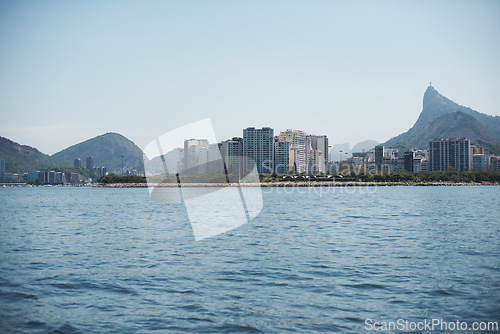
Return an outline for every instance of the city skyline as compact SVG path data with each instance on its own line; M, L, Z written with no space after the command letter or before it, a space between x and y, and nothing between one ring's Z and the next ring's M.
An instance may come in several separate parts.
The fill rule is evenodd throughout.
M500 47L497 42L500 38L499 3L484 1L469 3L451 1L408 3L387 1L374 3L308 2L198 3L194 6L178 3L119 4L111 2L99 4L56 2L49 3L1 3L0 8L0 39L6 51L0 57L0 104L4 117L0 129L0 135L21 143L39 148L44 153L53 154L71 145L109 131L124 134L142 148L154 138L179 126L210 117L218 138L230 138L240 135L236 131L247 126L279 128L286 118L288 127L328 135L331 144L356 143L370 139L383 142L411 127L420 113L422 93L430 81L447 96L461 104L490 115L500 115L500 63Z

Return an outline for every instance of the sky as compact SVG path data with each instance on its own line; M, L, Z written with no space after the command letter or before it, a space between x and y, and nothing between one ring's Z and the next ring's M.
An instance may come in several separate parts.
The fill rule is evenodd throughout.
M205 1L26 1L0 1L0 135L22 144L33 146L45 153L52 154L72 145L107 132L121 133L142 148L161 135L184 125L207 118L211 119L218 141L241 135L243 128L269 126L275 129L275 134L286 129L300 129L313 134L327 134L331 144L349 143L353 145L364 140L384 141L407 130L413 125L422 109L422 97L430 81L441 94L458 103L490 115L500 115L500 1L293 1Z

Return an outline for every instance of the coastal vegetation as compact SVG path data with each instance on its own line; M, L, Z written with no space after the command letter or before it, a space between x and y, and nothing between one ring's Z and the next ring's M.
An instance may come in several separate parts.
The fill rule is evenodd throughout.
M239 181L242 183L254 183L259 181L264 183L293 183L316 182L359 182L371 183L375 182L406 183L486 183L500 183L500 172L474 171L458 173L452 169L445 171L423 172L414 173L404 172L385 172L359 173L353 172L330 176L306 174L305 173L299 174L279 175L275 173L265 174L259 174L259 180L257 180L257 175L253 175L253 179L246 178ZM174 174L164 174L152 176L147 178L140 176L121 176L111 173L98 179L98 183L109 184L128 184L135 183L176 184L177 182L199 184L213 184L238 183L238 175L231 174L225 175L186 175L178 177Z
M107 184L129 183L146 183L146 178L141 176L133 175L126 176L122 176L112 173L106 175L99 178L97 182Z
M480 171L456 172L452 167L447 171L419 172L415 173L405 172L364 172L358 173L353 171L341 174L335 177L331 177L331 182L332 180L344 182L350 181L367 182L415 182L419 183L432 182L471 183L500 183L500 172ZM292 182L315 181L328 181L328 177L318 177L314 175L276 175L275 172L270 174L261 174L259 179L263 182L278 182L283 181Z

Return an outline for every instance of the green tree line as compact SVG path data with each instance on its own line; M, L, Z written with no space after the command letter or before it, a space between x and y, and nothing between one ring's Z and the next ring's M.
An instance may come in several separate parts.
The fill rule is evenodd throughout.
M418 172L417 173L405 172L363 172L359 173L355 172L345 173L340 173L344 179L336 178L336 180L370 182L464 182L469 183L474 182L478 183L485 182L493 182L500 183L500 172L480 171L457 172L453 170L448 171ZM283 175L277 175L275 172L270 174L260 174L260 180L264 182L276 182L283 181ZM312 182L315 178L311 178Z
M108 175L103 176L98 179L98 182L107 184L120 183L146 183L146 178L141 176L132 175L128 176L122 176L112 173L106 174Z

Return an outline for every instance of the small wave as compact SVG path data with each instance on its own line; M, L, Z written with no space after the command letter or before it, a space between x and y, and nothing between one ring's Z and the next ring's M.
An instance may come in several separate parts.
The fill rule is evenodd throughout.
M77 333L81 333L76 328L68 324L64 324L64 325L52 331L51 330L51 334L60 334Z
M250 325L245 325L227 324L223 324L225 325L215 327L217 331L219 331L227 333L263 333L262 331L257 328Z
M408 303L402 300L397 300L397 299L395 300L390 300L389 303L394 304L399 304Z
M4 292L0 293L0 298L9 301L13 302L18 301L24 299L31 299L36 300L39 298L38 297L32 294L27 294L19 292Z
M78 284L70 283L54 283L48 284L54 287L65 290L95 290L93 289L102 290L106 290L118 293L125 294L134 295L137 293L133 290L116 284L111 284L107 283L103 284L97 284L89 282L76 283Z
M192 317L187 318L188 320L193 321L199 321L210 322L214 322L210 319L206 318Z
M342 286L345 286L350 287L358 289L384 289L385 287L381 285L377 284L367 283L363 283L361 284L347 284Z
M432 291L431 294L435 295L444 296L451 296L452 294L444 290L439 289L439 290Z
M47 323L34 320L31 320L26 323L27 326L31 328L36 328L41 327L47 325L45 324Z

